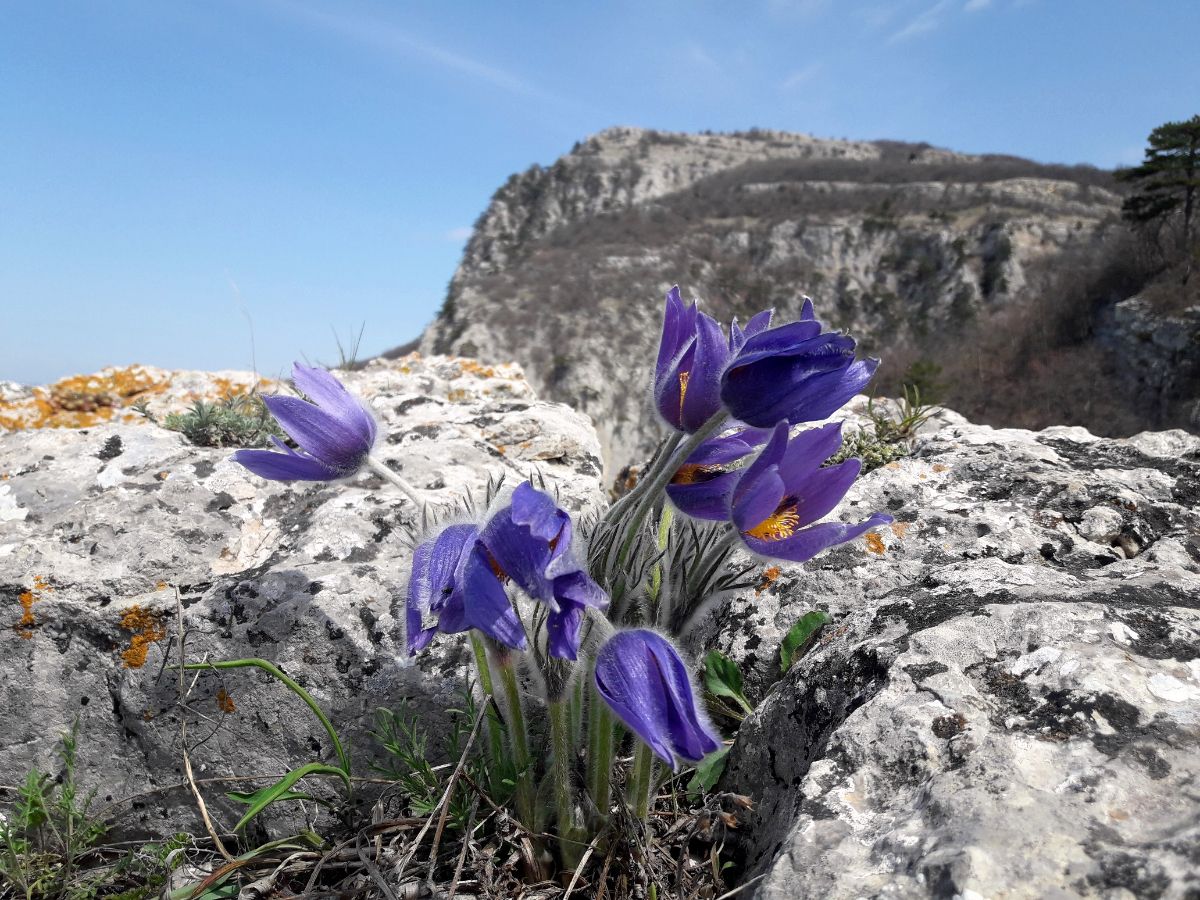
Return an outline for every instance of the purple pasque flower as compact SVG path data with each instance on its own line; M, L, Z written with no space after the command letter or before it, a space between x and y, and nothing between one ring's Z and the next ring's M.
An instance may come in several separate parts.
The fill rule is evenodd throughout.
M653 631L635 629L615 633L600 649L596 658L594 680L600 695L626 726L647 744L656 755L678 772L682 761L695 762L721 747L721 741L699 706L686 667L677 650L667 639Z
M666 488L667 496L675 507L690 517L715 521L725 521L729 519L730 496L741 475L740 464L759 449L773 433L768 429L739 428L724 434L704 441L674 473Z
M866 385L880 362L874 359L854 360L855 340L837 332L822 332L820 323L814 318L811 300L806 297L799 321L771 328L765 328L745 338L721 375L720 398L733 418L755 427L770 428L782 421L795 424L828 418Z
M578 654L581 627L587 607L605 608L609 598L575 559L571 545L573 530L570 516L548 495L524 481L514 492L510 504L495 514L483 529L478 542L486 549L492 567L502 577L509 578L533 599L548 605L547 636L550 655L557 658L575 660Z
M293 449L273 435L271 439L278 451L246 449L235 452L231 458L261 477L273 480L331 481L352 475L359 469L374 446L377 434L375 420L358 398L352 394L328 371L295 362L293 366L293 380L297 388L312 401L290 396L264 396L263 401L278 423L299 446L300 450Z
M673 286L667 294L654 385L655 402L660 415L675 430L693 434L721 408L720 390L721 374L731 356L731 342L726 339L720 325L711 317L699 311L697 301L688 306L683 303L678 286Z
M841 501L860 471L861 460L849 459L832 466L821 466L841 445L840 422L804 431L789 440L789 424L781 421L761 453L742 473L731 495L730 519L750 551L769 557L802 563L831 546L851 540L871 529L893 521L890 515L876 512L858 524L834 522L815 524Z
M492 568L486 549L478 541L479 529L473 524L457 524L446 527L434 538L419 545L414 552L406 606L407 648L410 655L414 655L430 643L436 632L455 633L476 629L507 646L524 651L527 645L523 626L498 576Z

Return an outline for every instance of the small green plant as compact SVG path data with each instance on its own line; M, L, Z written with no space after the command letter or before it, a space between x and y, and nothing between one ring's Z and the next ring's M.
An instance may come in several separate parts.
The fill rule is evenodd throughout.
M934 412L933 407L923 403L920 388L915 385L905 384L903 397L899 402L895 414L877 407L874 397L868 401L866 415L871 423L871 428L852 432L845 437L841 449L827 462L827 466L855 457L862 459L862 472L866 473L908 455L917 430Z
M234 447L245 448L266 446L272 436L283 438L283 434L257 392L231 396L216 402L197 400L186 413L169 413L161 423L164 428L182 433L193 445L206 447ZM134 408L151 420L155 421L144 406Z
M102 820L90 813L94 792L81 794L77 781L78 722L62 736L59 756L63 770L58 777L34 768L28 773L11 808L0 814L0 897L51 898L82 900L103 896L135 900L157 896L179 849L191 843L189 836L180 834L168 840L117 853L99 846L107 830Z

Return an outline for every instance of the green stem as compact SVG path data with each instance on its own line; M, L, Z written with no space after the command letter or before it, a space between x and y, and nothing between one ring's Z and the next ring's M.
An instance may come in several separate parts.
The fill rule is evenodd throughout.
M648 745L638 740L630 780L628 801L638 819L645 822L648 818L654 782L654 755Z
M503 728L496 711L494 684L484 641L478 631L472 630L470 634L470 641L474 653L481 689L484 695L484 702L488 705L487 716L489 739L489 757L492 764L489 768L494 773L500 772L499 765L504 757Z
M521 824L532 831L535 827L535 801L533 783L533 771L528 744L528 734L522 706L520 690L513 657L507 648L492 644L488 649L489 658L503 688L508 719L507 723L513 762L516 770L515 801Z
M611 711L595 689L589 691L589 750L587 762L588 770L588 789L597 810L601 824L606 824L609 819L611 810L611 775L614 753L614 725Z
M299 684L270 662L257 658L186 664L182 667L186 670L220 670L247 667L255 667L263 670L281 682L304 701L322 724L331 741L339 760L341 768L347 775L351 774L350 761L330 721L313 699Z
M571 718L570 701L564 699L548 703L552 745L552 773L560 854L564 869L573 871L578 865L582 850L579 830L575 824L575 805L572 787L572 770L573 744L571 738Z
M648 474L644 493L631 515L617 555L615 569L610 572L610 576L625 567L628 557L643 521L678 468L695 449L728 421L728 414L722 409L685 440L671 453L664 453L663 462Z

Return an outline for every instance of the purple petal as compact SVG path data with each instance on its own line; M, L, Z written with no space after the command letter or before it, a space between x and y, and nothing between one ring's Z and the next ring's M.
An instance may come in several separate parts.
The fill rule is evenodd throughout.
M436 626L424 627L424 618L430 611L429 562L434 542L428 541L418 546L414 551L406 607L406 642L409 655L414 655L430 643L436 631Z
M793 424L826 418L834 413L868 382L878 362L872 359L855 362L843 352L828 348L832 351L813 355L784 355L766 358L750 365L731 367L726 373L721 396L733 416L749 424L764 427L785 420Z
M715 521L725 521L729 519L731 497L733 490L741 476L741 471L719 473L707 479L685 483L672 483L667 486L666 493L672 504L683 513L693 518Z
M782 421L774 429L770 440L752 463L742 473L732 495L733 521L747 521L767 503L767 498L775 495L775 504L761 517L750 523L751 528L768 515L774 512L783 497L783 483L778 473L778 467L785 457L788 443L788 425ZM738 510L749 497L752 505L749 510ZM756 486L765 476L766 480L761 490Z
M829 513L840 503L858 475L861 468L861 461L857 459L847 459L841 463L825 468L818 468L800 483L787 485L788 496L795 498L799 527L803 527L819 520Z
M456 632L474 628L507 646L521 650L527 647L524 629L503 587L492 570L481 545L477 542L474 547L465 557L455 577L455 588L452 602L446 602L438 627L445 632Z
M785 485L776 468L772 467L759 473L747 487L743 487L744 477L735 490L731 514L732 523L742 532L750 531L762 523L774 514L784 499L786 491Z
M516 523L513 519L513 506L508 506L495 513L482 532L480 539L501 571L533 599L552 604L556 604L551 581L546 575L546 569L552 559L552 551L548 541L531 535L528 527Z
M546 622L548 650L551 656L558 659L577 660L580 641L580 632L585 613L585 607L569 602L560 605L559 611L550 613Z
M841 445L842 422L836 422L803 431L791 438L784 458L779 465L780 474L788 488L789 493L795 493L793 486L818 469Z
M770 325L774 311L773 309L766 309L758 313L749 320L745 329L745 334L748 338L758 334L766 330Z
M704 441L687 459L685 465L704 466L725 464L740 460L754 452L769 439L774 430L768 429L742 428L733 432Z
M657 379L655 385L655 400L657 409L667 424L682 431L683 402L684 398L683 379L679 373L688 373L689 379L696 351L696 343L693 339L682 352L680 358L666 369L662 377Z
M358 398L347 390L338 379L325 369L305 366L296 361L293 365L293 381L297 388L321 408L354 429L365 438L369 445L373 446L376 438L376 422Z
M814 525L799 530L789 537L775 541L768 541L743 534L742 539L751 551L768 557L788 560L794 562L805 562L829 547L855 539L870 529L892 522L891 515L876 513L859 524L851 524L831 522Z
M815 321L815 314L813 302L811 298L805 296L803 299L802 309L799 318L802 321Z
M675 367L675 363L687 344L693 339L695 328L695 318L698 311L695 303L690 307L685 306L682 300L679 287L675 285L667 292L664 310L663 328L656 367L656 383L662 382Z
M318 460L346 475L356 470L372 447L369 437L335 416L306 401L294 397L264 396L263 401L282 427L301 447Z
M694 691L682 660L672 644L656 633L641 629L616 633L596 655L595 684L603 699L624 723L676 772L680 769L680 758L694 762L720 747L720 741L697 707Z
M580 568L554 578L554 595L561 601L566 601L576 605L603 608L609 604L609 597L601 587L585 572Z
M754 361L763 356L792 351L796 347L817 339L820 335L820 324L815 322L794 322L764 330L749 337L734 363L742 364Z
M292 452L282 453L268 450L244 449L234 453L231 459L255 474L266 479L284 481L332 481L342 477L342 473L334 470L315 459Z
M557 557L569 549L572 535L572 525L569 515L559 507L549 495L536 489L526 481L516 488L512 497L512 521L519 526L527 527L531 537L548 543L555 542L551 558Z
M713 318L705 314L699 314L696 326L696 347L681 407L681 424L688 433L695 432L719 410L721 375L729 359L728 345L720 326Z
M785 358L792 359L791 365L799 371L821 372L844 367L853 359L856 343L853 338L834 332L819 333L820 324L816 322L795 322L762 333L748 340L746 345L731 364L730 369L750 366L761 361ZM793 328L795 337L790 336Z

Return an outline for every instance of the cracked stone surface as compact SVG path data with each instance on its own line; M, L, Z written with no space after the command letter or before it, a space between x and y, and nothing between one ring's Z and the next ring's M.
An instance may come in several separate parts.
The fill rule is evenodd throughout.
M760 898L1200 897L1200 439L1177 430L1107 441L1080 429L999 430L957 421L924 434L911 456L864 476L848 497L842 513L886 508L896 524L801 566L780 566L709 621L704 639L746 662L751 692L766 699L742 728L721 786L754 797L758 809L740 837L748 877L763 876L755 889ZM811 608L826 609L834 619L808 653L779 681L777 646L790 624Z
M0 435L0 725L0 770L18 779L33 763L55 772L56 739L79 717L83 780L98 789L97 806L144 794L114 810L129 831L168 832L196 825L194 806L181 781L175 664L175 586L182 596L189 661L258 656L276 663L309 690L339 726L363 775L376 743L368 735L375 709L408 701L424 723L436 727L460 701L461 670L469 652L459 640L440 641L414 664L403 656L401 607L413 537L420 529L413 506L376 474L336 484L268 483L227 460L231 451L193 447L181 435L147 424L103 423L83 429L51 428ZM601 502L599 445L588 418L564 406L539 401L516 366L483 367L470 360L413 356L343 374L347 385L366 399L388 435L375 453L417 487L433 505L447 508L504 474L510 483L539 472L569 510L584 511ZM191 757L199 778L281 772L313 759L330 759L329 739L298 699L260 671L244 670L200 676L189 697ZM218 785L208 795L219 816L228 816ZM168 389L157 402L174 402Z

